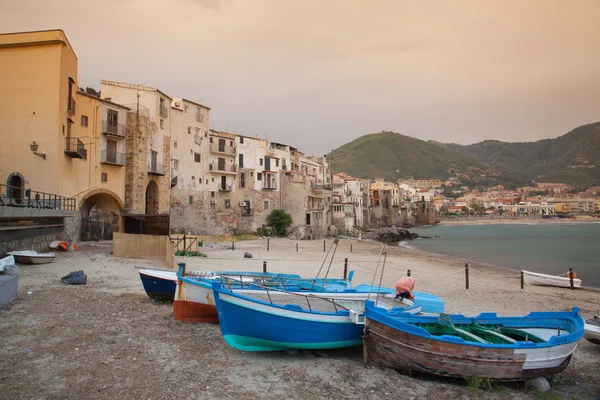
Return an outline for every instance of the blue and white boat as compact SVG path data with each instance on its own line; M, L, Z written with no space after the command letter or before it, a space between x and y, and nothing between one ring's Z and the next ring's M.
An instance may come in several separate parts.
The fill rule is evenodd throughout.
M363 312L366 300L373 299L380 307L411 313L422 312L422 305L408 301L407 304L395 300L391 294L373 293L378 288L371 283L367 292L363 286L359 291L352 289L340 292L302 293L266 288L262 291L248 292L241 292L220 283L213 283L214 297L223 336L225 341L234 348L244 351L273 351L287 349L328 349L361 345L364 326L364 317ZM434 308L443 310L443 302L439 297L427 294L423 298L429 298ZM382 275L387 246L381 244L382 248L373 279L377 273L382 255L384 259L381 270Z
M571 312L534 312L522 317L499 317L494 313L483 313L475 317L443 314L439 316L414 315L378 307L372 302L367 302L365 313L366 317L363 353L364 361L367 367L376 366L458 378L486 378L498 380L522 380L559 372L566 368L577 345L584 333L584 323L576 306Z
M148 269L140 269L139 274L146 294L151 298L157 300L173 300L175 293L177 279L177 275L175 271L167 271Z

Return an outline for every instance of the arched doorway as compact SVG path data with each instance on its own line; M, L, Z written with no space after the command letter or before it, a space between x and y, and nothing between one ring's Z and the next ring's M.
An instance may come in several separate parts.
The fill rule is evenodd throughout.
M146 190L146 201L145 214L158 214L159 196L159 191L158 186L155 181L151 180L148 184Z
M7 182L8 188L7 193L13 205L23 205L23 197L24 181L23 177L20 173L16 172L8 176Z
M118 195L108 190L99 189L91 191L84 196L80 203L81 223L81 240L85 241L94 240L112 240L112 233L118 231L119 214L123 204Z

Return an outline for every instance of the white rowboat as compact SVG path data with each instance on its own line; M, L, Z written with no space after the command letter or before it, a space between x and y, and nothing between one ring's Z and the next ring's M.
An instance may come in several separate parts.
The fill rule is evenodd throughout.
M55 253L38 253L32 250L27 250L23 251L11 251L6 254L13 256L17 264L44 264L53 262L55 257Z
M592 319L585 320L584 331L584 337L590 342L595 344L600 345L600 318L596 316Z
M538 273L527 271L523 271L522 270L525 284L530 285L549 286L553 286L569 288L570 286L570 278L566 277L557 276ZM573 278L573 284L575 288L580 288L582 283L581 279Z

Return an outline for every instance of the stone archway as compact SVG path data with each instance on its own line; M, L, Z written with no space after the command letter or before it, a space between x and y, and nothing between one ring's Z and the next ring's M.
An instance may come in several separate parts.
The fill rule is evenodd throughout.
M151 180L148 184L146 188L146 197L145 214L159 214L159 190L158 186L155 181Z
M93 189L88 192L83 196L79 202L78 207L79 210L83 210L83 208L87 200L94 196L101 194L108 195L106 196L112 197L117 204L119 209L120 210L124 208L124 203L122 199L114 192L110 190L104 189Z
M120 210L123 208L123 203L117 194L109 190L103 189L96 189L88 192L79 202L79 208L81 215L81 229L80 236L82 241L97 240L112 240L112 233L118 231Z

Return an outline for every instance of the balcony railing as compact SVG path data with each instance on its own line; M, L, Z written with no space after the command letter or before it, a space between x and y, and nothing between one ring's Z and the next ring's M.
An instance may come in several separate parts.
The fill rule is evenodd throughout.
M219 186L219 191L222 192L231 192L233 189L233 185L231 184L226 184L220 183Z
M210 143L209 150L213 153L221 153L234 155L235 153L235 148L234 146L226 145L220 145L217 143Z
M76 210L76 199L73 197L69 198L56 195L8 185L0 184L0 207L23 207L43 209L66 210L72 211Z
M199 145L203 144L202 143L202 136L197 134L195 134L194 137L194 142Z
M109 152L106 150L102 150L101 153L101 163L115 165L124 166L125 164L125 153L115 152Z
M241 209L241 215L244 216L253 216L254 214L254 210L251 208L245 208L245 207Z
M331 184L325 185L313 184L312 187L314 190L332 190L332 186Z
M215 163L214 162L209 164L209 171L213 172L228 173L237 173L238 169L236 164L226 165L220 165L217 163Z
M197 109L196 116L196 121L199 122L203 122L203 117L202 113L198 110Z
M159 111L159 115L162 117L166 118L168 115L168 110L166 106L160 105Z
M68 112L71 114L75 114L76 108L76 102L74 98L69 98L68 105Z
M264 181L263 184L263 189L268 190L276 190L277 188L277 182L275 181L270 181L272 182L266 181Z
M287 171L288 170L288 166L286 164L282 164L281 168L283 171Z
M85 158L85 148L83 143L80 139L76 138L65 138L65 148L64 152L68 155L73 158Z
M103 120L105 121L102 121L102 133L108 134L124 138L126 137L126 125L122 124L109 124L107 120Z
M164 165L159 163L153 163L151 161L148 165L148 174L159 175L165 175L164 170Z
M316 212L321 212L325 210L325 209L324 205L317 205L313 206L309 206L309 211Z

